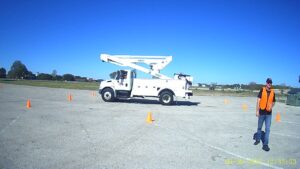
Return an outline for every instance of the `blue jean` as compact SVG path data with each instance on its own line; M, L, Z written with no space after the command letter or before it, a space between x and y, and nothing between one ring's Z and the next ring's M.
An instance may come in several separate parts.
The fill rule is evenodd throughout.
M272 115L259 115L258 120L257 138L256 138L258 142L261 138L261 131L264 121L265 123L265 139L264 137L265 142L262 144L267 145L268 145L269 141L270 128L271 124Z

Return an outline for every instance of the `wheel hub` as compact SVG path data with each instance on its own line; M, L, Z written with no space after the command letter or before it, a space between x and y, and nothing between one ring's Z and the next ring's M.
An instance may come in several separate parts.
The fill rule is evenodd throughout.
M169 95L164 95L162 99L164 103L169 103L171 99Z
M111 93L109 92L105 92L104 95L105 99L110 100L111 98Z

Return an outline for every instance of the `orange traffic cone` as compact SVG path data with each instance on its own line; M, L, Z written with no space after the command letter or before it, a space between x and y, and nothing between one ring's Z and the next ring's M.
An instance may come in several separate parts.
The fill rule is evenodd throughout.
M31 107L31 103L29 99L28 98L26 106L29 110Z
M279 111L276 115L276 122L280 122L281 121L281 117Z
M243 110L246 111L248 110L248 105L247 104L243 104L242 107Z
M228 99L224 99L224 104L229 104L229 100Z
M72 101L72 95L70 93L68 96L68 100L71 101Z
M151 112L148 112L147 118L146 121L148 123L152 123L153 121Z

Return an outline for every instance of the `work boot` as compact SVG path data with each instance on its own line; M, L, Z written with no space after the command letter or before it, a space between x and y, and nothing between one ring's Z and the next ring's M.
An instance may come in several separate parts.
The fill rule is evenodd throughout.
M265 151L269 151L271 149L267 146L269 145L263 145L262 149Z
M256 140L254 143L254 145L257 145L261 142L257 140Z

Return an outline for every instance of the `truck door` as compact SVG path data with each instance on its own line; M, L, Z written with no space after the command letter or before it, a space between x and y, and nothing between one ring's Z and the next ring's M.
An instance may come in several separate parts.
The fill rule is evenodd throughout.
M128 71L124 70L120 70L119 72L118 70L118 75L116 81L117 79L118 84L117 82L116 90L124 90L129 91L131 90L132 82L131 73Z

